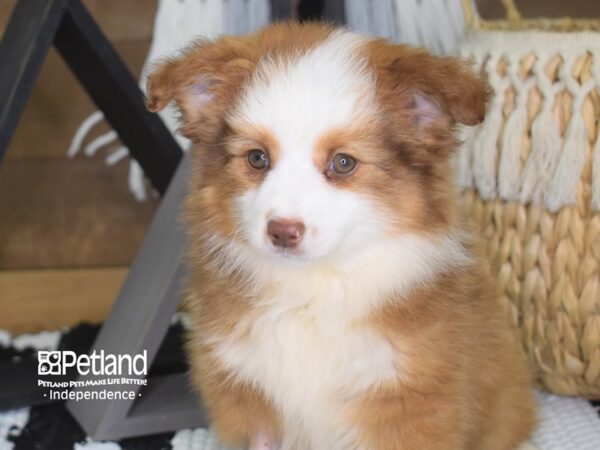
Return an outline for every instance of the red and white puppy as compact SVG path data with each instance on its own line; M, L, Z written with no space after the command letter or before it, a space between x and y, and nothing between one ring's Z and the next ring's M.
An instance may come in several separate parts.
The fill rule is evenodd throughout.
M229 444L265 449L302 450L432 450L439 449L512 450L527 438L534 423L534 407L526 367L491 287L489 274L460 219L453 189L450 157L458 144L452 129L457 122L473 126L484 118L487 86L460 61L319 24L277 24L252 35L195 43L179 56L161 63L148 80L148 108L156 112L174 100L181 111L182 131L195 143L191 151L194 170L185 209L189 232L190 281L189 303L194 325L189 341L192 375L221 438Z

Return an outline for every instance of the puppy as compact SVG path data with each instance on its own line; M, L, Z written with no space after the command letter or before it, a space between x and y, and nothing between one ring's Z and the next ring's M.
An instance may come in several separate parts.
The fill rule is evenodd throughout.
M221 439L230 445L273 450L513 450L528 437L534 423L534 406L527 371L490 282L490 275L460 218L452 182L451 157L458 144L452 128L457 124L475 125L483 120L487 95L485 83L460 61L319 24L286 24L272 25L255 34L196 43L175 58L162 62L149 78L147 108L157 112L174 100L181 113L181 131L194 142L191 151L193 167L185 209L189 235L189 305L193 321L188 347L194 381Z

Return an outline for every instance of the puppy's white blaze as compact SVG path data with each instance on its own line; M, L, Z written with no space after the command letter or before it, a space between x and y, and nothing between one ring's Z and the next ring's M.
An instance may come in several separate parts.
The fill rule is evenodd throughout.
M290 55L284 60L265 59L259 65L231 119L264 126L273 132L285 152L309 152L315 139L329 128L349 125L359 118L376 114L375 99L375 75L368 69L366 59L360 53L360 48L369 38L339 30L318 46L304 54Z

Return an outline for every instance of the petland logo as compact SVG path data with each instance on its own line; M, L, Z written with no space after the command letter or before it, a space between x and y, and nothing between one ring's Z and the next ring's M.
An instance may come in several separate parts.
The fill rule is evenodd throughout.
M61 375L66 375L69 369L75 368L80 375L88 375L119 376L128 375L147 376L147 349L140 354L134 356L128 355L122 355L106 354L102 349L98 354L95 350L91 355L84 354L78 355L72 351L38 351L38 376Z

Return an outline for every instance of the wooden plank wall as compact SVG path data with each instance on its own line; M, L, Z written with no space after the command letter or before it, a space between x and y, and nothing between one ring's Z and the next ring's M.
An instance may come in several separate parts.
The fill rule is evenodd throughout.
M157 205L155 197L143 203L136 202L127 190L128 164L124 161L113 167L107 167L103 162L108 153L105 149L93 159L80 155L70 160L65 155L73 134L82 120L96 109L56 51L52 50L46 60L7 153L7 157L0 165L0 327L16 333L55 328L85 320L97 322L105 317L117 293ZM83 0L134 74L139 74L150 43L156 0ZM0 0L0 33L2 33L16 0ZM94 137L110 128L104 125L95 130Z

